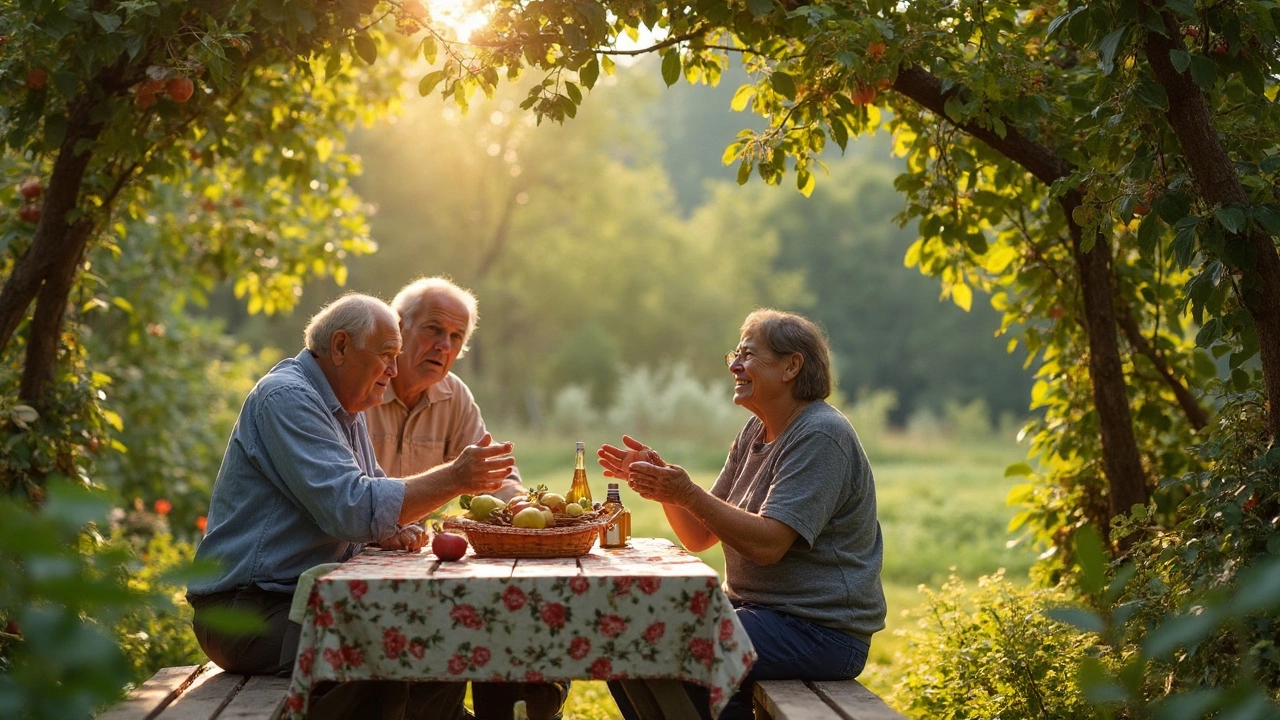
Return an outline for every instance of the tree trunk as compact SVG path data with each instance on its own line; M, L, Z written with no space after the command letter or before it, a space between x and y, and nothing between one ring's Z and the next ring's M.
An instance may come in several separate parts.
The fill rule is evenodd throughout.
M1207 100L1188 72L1178 72L1168 56L1172 50L1187 50L1181 41L1181 29L1168 11L1160 13L1168 36L1148 31L1145 40L1145 52L1156 79L1165 90L1169 104L1166 117L1183 152L1199 192L1207 205L1238 203L1249 204L1249 197L1230 158L1215 129ZM1268 430L1273 443L1280 438L1280 256L1269 235L1252 226L1242 235L1229 237L1227 242L1248 243L1254 251L1255 259L1253 268L1243 268L1240 302L1251 315L1256 329L1268 408Z
M1104 237L1099 236L1089 251L1083 251L1083 230L1073 219L1072 210L1081 203L1081 193L1074 189L1060 199L1070 234L1085 307L1085 323L1089 349L1088 366L1097 413L1107 479L1110 516L1127 513L1132 505L1146 503L1149 498L1146 478L1133 429L1117 336L1117 320L1113 304L1113 289L1110 246ZM970 123L956 123L957 127L1019 164L1047 186L1070 174L1074 167L1051 149L1024 136L1009 121L1004 137L997 135L993 130ZM944 108L950 92L943 92L941 81L923 69L915 66L901 70L893 85L894 89L942 118L947 118Z
M102 130L102 123L91 121L92 102L82 95L69 110L67 130L44 195L41 217L36 226L30 248L15 264L13 271L0 291L0 353L7 349L15 331L26 316L28 308L50 278L70 257L79 258L92 232L76 233L68 219L68 214L77 204L83 179L92 155L90 151L76 152L76 146L82 141L93 142Z
M1132 420L1117 338L1118 323L1113 302L1114 295L1111 250L1108 240L1099 233L1091 249L1085 251L1083 229L1072 221L1069 226L1074 259L1080 279L1086 329L1089 341L1088 365L1101 438L1109 491L1108 495L1109 513L1112 518L1127 514L1133 505L1144 505L1150 497L1145 473L1132 427ZM1060 198L1060 204L1068 219L1082 201L1081 194L1073 189Z
M32 320L29 326L25 362L19 393L21 400L37 409L43 409L46 389L56 376L61 331L69 296L84 257L93 224L87 220L80 220L67 230L68 244L73 250L55 260L38 295Z

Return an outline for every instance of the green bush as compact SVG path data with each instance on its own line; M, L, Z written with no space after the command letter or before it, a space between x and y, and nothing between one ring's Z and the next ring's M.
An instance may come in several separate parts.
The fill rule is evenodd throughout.
M185 585L177 580L189 571L194 559L194 545L178 541L165 530L140 543L141 551L129 577L129 586L134 591L158 599L158 603L130 608L114 628L115 638L126 657L133 683L139 684L163 667L197 664L208 660L197 644L191 628L192 609L185 599Z
M1044 612L1069 602L1071 597L1061 589L1020 588L1008 581L1002 572L980 578L976 589L968 589L960 578L953 576L936 592L921 588L927 601L915 612L917 629L904 631L908 646L893 671L899 677L886 701L913 717L936 719L1023 718L1038 720L1089 717L1090 709L1074 681L1076 669L1093 642L1086 633L1050 620Z

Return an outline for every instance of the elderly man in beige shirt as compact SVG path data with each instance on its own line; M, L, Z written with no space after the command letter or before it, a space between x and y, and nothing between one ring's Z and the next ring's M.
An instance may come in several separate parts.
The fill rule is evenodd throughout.
M443 277L418 279L403 288L390 303L399 315L403 346L397 369L381 404L364 413L378 464L391 477L413 474L448 462L486 435L485 424L469 387L451 371L454 362L465 353L479 314L476 296ZM473 683L473 699L478 720L509 720L514 702L525 700L530 720L549 720L560 717L561 708L567 696L567 684L547 683ZM492 493L506 500L525 490L515 466L500 489Z
M451 461L468 446L477 442L486 432L485 424L471 391L464 382L450 371L455 361L465 353L477 320L477 301L472 294L444 278L424 278L407 285L394 299L391 306L399 313L403 347L397 370L381 404L365 412L378 464L392 478L412 468L429 469ZM516 468L496 494L506 500L524 490Z

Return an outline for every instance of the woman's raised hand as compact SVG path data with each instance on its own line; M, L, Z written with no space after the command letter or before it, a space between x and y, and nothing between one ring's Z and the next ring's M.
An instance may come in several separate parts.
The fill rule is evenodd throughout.
M667 466L658 453L631 436L623 435L623 442L625 449L606 444L598 450L599 463L604 469L604 476L625 480L629 480L632 463L643 462L660 467Z

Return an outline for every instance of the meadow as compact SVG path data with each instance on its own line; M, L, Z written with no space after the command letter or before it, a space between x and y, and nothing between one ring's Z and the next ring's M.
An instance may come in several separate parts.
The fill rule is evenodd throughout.
M894 632L912 623L911 612L922 605L921 585L938 588L952 573L968 581L1004 568L1011 579L1024 579L1034 559L1034 550L1024 545L1010 546L1007 524L1018 509L1006 505L1005 498L1018 478L1004 478L1005 467L1024 458L1025 453L1012 438L987 433L970 439L941 433L862 433L873 466L885 549L883 581L889 609L885 630L874 637L870 663L859 679L880 694L887 693L894 681L894 657L903 650L904 641ZM561 492L567 490L572 476L573 439L515 438L517 456L527 486L542 484ZM708 488L718 474L725 449L674 443L669 449L654 443L668 461L684 466L698 484ZM574 720L606 720L618 715L603 683L575 681L564 717ZM675 538L659 506L635 495L622 485L623 503L632 510L634 536ZM593 493L603 496L607 482L594 462L594 450L603 442L619 443L615 438L584 436L588 451L588 471ZM723 556L719 546L698 555L712 567L723 573Z

